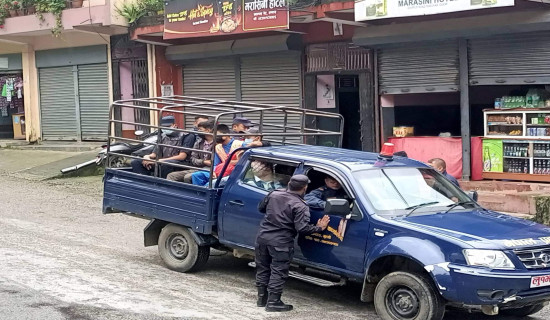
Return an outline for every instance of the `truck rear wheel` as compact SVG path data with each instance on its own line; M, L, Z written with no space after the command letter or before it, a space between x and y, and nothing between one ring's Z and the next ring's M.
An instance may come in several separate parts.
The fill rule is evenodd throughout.
M540 311L544 308L545 305L541 303L542 304L539 304L512 309L507 309L501 310L500 314L504 315L520 317L525 317L531 315Z
M174 224L167 224L162 230L159 236L158 245L159 254L167 267L172 270L180 272L192 272L201 269L206 263L208 261L210 250L209 246L199 246L188 228Z
M412 273L398 271L386 275L377 285L375 292L374 303L377 314L384 320L441 320L445 312L445 301L434 288L430 280L421 275Z

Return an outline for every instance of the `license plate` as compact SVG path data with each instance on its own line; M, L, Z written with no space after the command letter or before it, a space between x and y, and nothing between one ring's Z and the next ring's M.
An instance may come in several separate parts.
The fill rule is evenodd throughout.
M550 286L550 275L544 275L542 276L536 276L531 278L531 281L530 288L536 288L541 287Z

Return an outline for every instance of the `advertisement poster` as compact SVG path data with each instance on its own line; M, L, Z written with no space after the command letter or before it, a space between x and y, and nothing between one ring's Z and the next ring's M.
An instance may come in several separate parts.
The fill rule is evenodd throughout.
M483 142L483 172L503 172L503 144L502 140L485 139Z
M355 21L362 21L389 18L405 17L414 16L428 15L489 8L510 6L514 6L514 0L355 0Z
M234 34L272 30L289 29L289 14L287 0L173 0L165 3L165 26L163 38L168 39Z
M335 75L317 75L317 109L332 109L336 108L335 101Z

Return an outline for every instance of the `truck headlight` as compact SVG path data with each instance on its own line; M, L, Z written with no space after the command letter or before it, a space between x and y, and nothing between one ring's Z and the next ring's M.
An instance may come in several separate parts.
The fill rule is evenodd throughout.
M468 265L475 266L481 266L493 269L515 269L515 267L511 260L508 258L504 252L496 250L465 249L463 252L466 259Z

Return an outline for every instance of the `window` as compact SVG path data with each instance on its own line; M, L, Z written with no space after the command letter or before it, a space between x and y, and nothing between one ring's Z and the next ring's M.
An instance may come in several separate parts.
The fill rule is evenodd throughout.
M462 205L458 208L468 208L477 206L460 190L456 187L443 176L432 169L422 168L390 168L386 169L371 169L354 172L353 176L360 184L365 193L378 213L388 215L394 215L407 214L412 208L419 207L423 207L417 211L436 212L443 211L457 203Z
M319 170L311 168L307 171L307 175L311 182L304 198L310 208L320 210L324 208L327 200L332 198L341 199L346 199L352 206L352 199L340 180L334 175L330 174L323 170Z
M289 181L295 170L295 166L292 164L279 163L271 160L258 158L250 160L245 174L240 179L241 183L255 187L267 191L271 191L275 189L286 188Z

